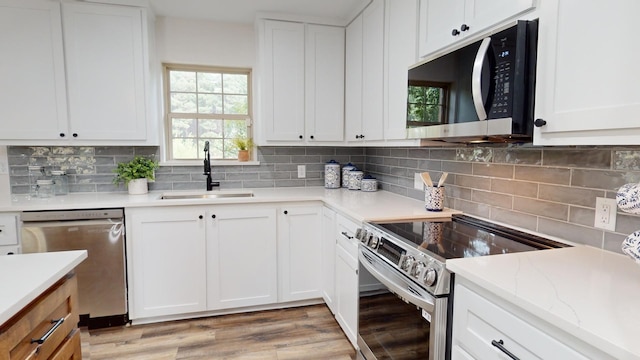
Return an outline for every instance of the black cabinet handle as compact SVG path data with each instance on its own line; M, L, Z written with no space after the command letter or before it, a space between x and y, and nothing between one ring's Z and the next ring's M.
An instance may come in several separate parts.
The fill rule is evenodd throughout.
M344 231L340 233L342 234L342 235L349 239L353 239L353 236L347 235L349 234L345 231Z
M514 360L519 360L519 358L513 354L504 347L504 343L503 340L495 341L497 340L492 340L491 344L496 347L505 354L509 357Z
M548 123L543 119L539 118L534 121L534 125L537 127L542 127L546 125Z
M64 318L61 318L57 320L51 320L51 324L55 324L39 339L31 339L30 343L34 343L43 344L62 324L64 322Z
M462 24L461 26L461 30L462 32L467 31L471 28L466 24Z
M286 210L283 212L286 216L288 213L288 211Z
M460 34L460 31L457 29L453 29L451 32L452 36L456 36Z
M65 133L60 133L59 136L61 137L65 137Z
M215 216L217 215L213 214L211 215L212 219L215 219L217 217Z
M199 219L203 219L203 215L199 215Z

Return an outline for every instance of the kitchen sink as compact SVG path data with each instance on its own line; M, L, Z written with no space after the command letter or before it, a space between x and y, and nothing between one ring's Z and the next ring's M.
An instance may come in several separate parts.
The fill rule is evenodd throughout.
M204 192L194 192L190 193L186 192L181 192L163 193L160 199L167 200L201 199L229 198L252 197L255 195L250 191L226 191L214 190L216 191Z

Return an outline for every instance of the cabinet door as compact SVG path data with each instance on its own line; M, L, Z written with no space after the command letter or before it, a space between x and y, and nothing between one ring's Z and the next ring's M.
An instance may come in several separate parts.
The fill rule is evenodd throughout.
M348 142L355 141L359 141L362 134L362 109L363 93L362 82L363 72L362 68L363 54L363 24L362 15L358 15L348 26L346 31L345 70L345 135Z
M408 67L416 63L417 58L416 45L418 0L405 0L403 1L387 1L385 11L386 22L385 41L385 92L386 106L384 110L384 139L407 139L406 125L407 101Z
M328 208L324 207L323 209L322 232L322 291L323 299L333 314L335 312L335 278L336 256L336 212Z
M464 12L465 0L420 0L419 48L420 56L425 56L458 40L462 34L455 35L451 33L454 31L459 31L461 26L464 22Z
M383 75L384 69L384 0L374 0L362 13L363 24L363 59L362 66L363 72L362 87L363 91L362 114L362 133L365 141L372 140L383 140L384 96L383 86L384 79Z
M322 279L321 275L322 263L322 239L321 234L322 206L287 206L280 209L278 216L278 259L279 281L279 301L291 301L321 298Z
M465 5L465 10L464 23L469 26L469 33L479 32L506 20L514 18L523 13L535 7L535 0L466 0ZM458 29L461 29L459 24Z
M0 0L0 46L3 54L0 58L0 120L0 138L8 140L57 139L60 132L66 132L67 124L67 108L60 3L44 0Z
M256 209L248 206L239 207L222 207L211 210L207 213L207 300L209 310L232 308L273 303L277 303L277 268L276 213L275 208Z
M640 11L640 2L628 0L614 0L605 4L585 2L575 0L561 1L545 1L541 6L538 52L536 103L536 117L546 120L546 125L534 128L534 145L579 145L583 144L620 145L640 144L640 127L638 121L640 110L640 87L636 85L640 76L640 68L637 63L640 47L631 27ZM606 26L593 26L603 22Z
M263 76L262 98L263 97L262 111L266 140L279 141L304 141L304 111L305 42L304 24L297 23L265 20L264 25L264 41L262 54Z
M307 141L342 141L344 137L344 113L345 49L345 29L340 27L317 25L307 25L306 30L305 83L306 113L305 120L306 124L305 131Z
M132 209L126 210L127 226L128 271L129 301L131 305L130 314L131 319L187 313L206 310L206 257L204 209L196 207L182 207L178 208Z
M142 9L136 8L83 3L63 3L64 29L70 127L68 136L82 140L146 140L145 76L146 60L144 49L147 45L144 41L146 29Z
M336 303L337 303L335 316L337 321L348 338L355 347L357 347L358 305L358 263L357 259L352 257L342 246L338 246L336 250Z

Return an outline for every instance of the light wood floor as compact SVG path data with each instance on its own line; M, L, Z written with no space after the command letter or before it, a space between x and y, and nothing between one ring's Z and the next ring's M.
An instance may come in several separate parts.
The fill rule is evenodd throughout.
M116 359L159 360L188 359L258 359L263 360L312 359L355 360L355 351L325 305L314 305L305 307L212 317L155 324L92 330L82 329L83 359L88 360Z

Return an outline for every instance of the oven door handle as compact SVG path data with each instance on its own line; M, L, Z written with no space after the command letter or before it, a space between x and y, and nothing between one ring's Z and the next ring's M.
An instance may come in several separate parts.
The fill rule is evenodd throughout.
M435 306L434 301L428 301L434 299L427 299L417 296L413 293L399 286L380 271L376 267L364 254L360 249L359 256L360 264L391 291L404 300L409 302L419 307L432 314L434 312Z

